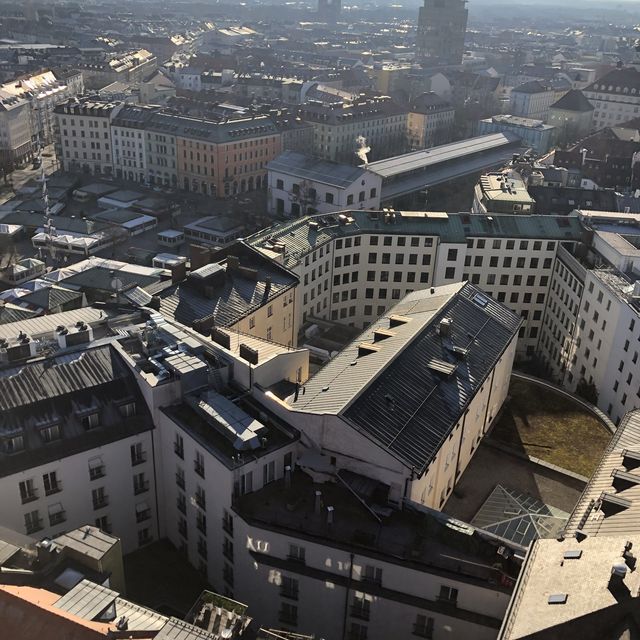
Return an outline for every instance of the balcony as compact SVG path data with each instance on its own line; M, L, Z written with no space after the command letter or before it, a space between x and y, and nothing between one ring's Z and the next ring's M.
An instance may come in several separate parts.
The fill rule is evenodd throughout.
M26 504L37 500L38 499L38 495L36 490L35 489L30 492L31 493L26 494L22 494L21 497L22 504Z
M100 466L89 468L90 481L92 481L104 477L106 474L105 465L100 465Z
M184 459L184 450L183 446L177 443L177 442L175 443L174 444L174 451L176 455L182 459Z
M32 534L39 531L43 529L43 524L41 518L37 518L26 524L26 528L27 534Z
M52 486L47 489L45 489L45 496L49 496L53 495L62 491L62 487L60 482L59 482L55 484L57 485Z
M204 479L205 478L205 474L204 465L196 460L194 460L194 469L195 471L200 477Z
M144 509L146 510L136 512L136 522L139 523L143 522L150 519L151 515L150 509Z
M138 495L147 492L149 489L149 481L142 481L144 482L139 482L135 484L134 485L134 495Z
M185 490L185 480L184 475L183 475L176 473L176 482L177 486L183 490Z
M101 497L94 498L93 501L93 509L96 510L106 507L109 503L109 499L108 496L99 496Z
M147 453L145 452L140 452L131 456L131 464L132 466L136 466L146 462L147 458Z
M66 521L66 512L63 510L49 515L49 520L50 526L55 526L62 523Z

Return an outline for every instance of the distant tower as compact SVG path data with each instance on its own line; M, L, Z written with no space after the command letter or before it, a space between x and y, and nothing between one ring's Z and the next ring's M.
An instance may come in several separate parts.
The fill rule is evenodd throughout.
M340 16L341 10L341 0L318 0L318 16L320 20L330 23L335 23Z
M466 0L424 0L424 6L419 9L418 27L416 43L417 47L417 57L419 61L435 64L457 65L461 64L464 52L464 45L468 14Z

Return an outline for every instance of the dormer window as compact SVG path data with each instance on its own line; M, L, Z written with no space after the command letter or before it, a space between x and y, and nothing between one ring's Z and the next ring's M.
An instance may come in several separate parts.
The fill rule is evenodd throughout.
M19 434L15 434L5 438L4 441L4 451L9 454L17 453L24 450L24 440L23 435Z
M61 431L60 424L54 423L40 428L40 434L42 438L45 443L49 443L61 439Z
M99 426L100 422L99 411L95 411L93 412L87 413L81 417L83 426L86 430L90 430Z
M119 411L122 417L126 418L130 418L136 414L136 405L135 401L127 401L119 406Z

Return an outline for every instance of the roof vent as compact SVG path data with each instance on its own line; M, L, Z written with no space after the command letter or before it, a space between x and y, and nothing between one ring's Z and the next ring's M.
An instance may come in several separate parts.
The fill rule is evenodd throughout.
M568 595L565 593L560 593L556 594L553 594L548 597L548 604L565 604L567 601Z
M402 316L396 315L391 315L389 318L389 328L391 329L400 326L409 322L410 318Z
M395 336L395 333L384 329L376 329L374 332L373 340L375 344L376 343L391 337Z
M606 517L620 512L631 507L632 505L632 501L613 494L603 492L600 497L601 505L601 509Z
M442 337L449 337L451 332L452 322L451 318L444 318L440 320L438 326L438 330L437 328L438 334Z

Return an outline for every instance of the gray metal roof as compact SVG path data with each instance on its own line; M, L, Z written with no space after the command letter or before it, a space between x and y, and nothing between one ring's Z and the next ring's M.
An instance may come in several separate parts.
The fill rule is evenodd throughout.
M470 284L459 283L412 293L366 330L323 368L305 386L305 390L292 405L295 410L323 414L339 414L355 429L420 473L424 471L444 440L455 426L470 401L518 331L521 318ZM451 322L450 335L446 337L439 335L439 324L444 318Z
M99 560L115 546L119 542L117 538L106 533L99 528L87 525L79 528L68 531L56 537L55 540L56 544L67 547L79 552L84 556Z
M579 529L590 536L621 536L635 534L640 530L640 408L627 413L618 427L598 466L576 506L570 518L566 529L567 533L572 534ZM621 499L628 506L607 505L606 495Z
M207 632L181 620L172 617L155 637L155 640L218 640L218 636Z
M80 583L62 597L55 603L55 607L70 614L86 620L93 620L108 608L115 600L118 595L118 593L101 585L96 584L84 578Z
M283 244L286 249L284 264L289 267L295 266L304 256L335 238L352 237L366 234L430 236L439 238L441 242L466 244L466 238L482 238L580 240L583 229L577 216L516 215L506 214L493 214L489 216L479 214L428 212L395 212L392 221L387 224L384 212L344 211L355 221L351 224L339 225L336 216L320 215L305 217L275 225L257 233L247 239L247 243L258 249L273 250L275 244ZM310 227L309 221L319 222L319 227Z
M401 155L369 163L367 169L380 175L385 179L404 173L424 168L500 147L512 144L520 139L510 133L497 133L479 136L461 141Z
M312 181L337 187L342 189L347 188L367 173L366 169L317 158L293 151L285 151L269 163L267 167L270 171L275 171Z

